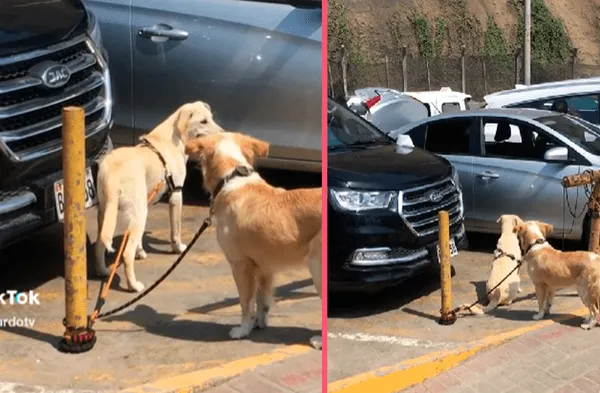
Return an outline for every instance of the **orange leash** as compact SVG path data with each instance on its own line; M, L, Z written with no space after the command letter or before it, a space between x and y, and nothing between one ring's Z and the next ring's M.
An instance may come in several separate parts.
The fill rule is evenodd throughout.
M121 263L121 258L126 244L129 237L129 230L126 230L123 235L118 252L112 265L110 273L99 294L94 311L89 318L90 323L93 323L97 318L107 296L109 291L117 269ZM154 198L161 188L164 186L165 182L161 180L148 195L147 201L148 205Z

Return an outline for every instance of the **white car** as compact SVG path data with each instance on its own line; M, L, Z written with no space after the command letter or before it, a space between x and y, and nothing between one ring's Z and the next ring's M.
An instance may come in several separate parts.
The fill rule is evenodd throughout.
M550 109L553 103L557 100L564 100L571 112L588 121L596 125L600 124L600 113L598 104L600 100L600 77L576 79L530 85L531 86L517 85L514 89L502 91L490 94L484 97L486 108L523 108Z

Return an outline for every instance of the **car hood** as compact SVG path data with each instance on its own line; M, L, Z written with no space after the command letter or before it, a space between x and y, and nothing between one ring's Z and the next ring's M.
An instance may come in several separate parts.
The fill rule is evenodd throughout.
M400 190L436 180L446 176L451 176L452 166L447 160L418 148L410 148L400 147L394 144L387 145L373 146L359 149L328 152L328 182L331 187L344 187L367 189L387 189Z
M0 56L6 56L35 49L42 48L62 41L74 35L85 32L87 25L87 14L81 0L1 0L0 13Z

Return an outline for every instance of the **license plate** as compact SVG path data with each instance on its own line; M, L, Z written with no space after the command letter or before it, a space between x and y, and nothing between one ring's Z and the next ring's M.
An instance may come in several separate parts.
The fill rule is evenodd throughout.
M91 168L87 168L85 174L85 210L97 204L97 194L92 173ZM64 219L65 200L64 193L64 180L60 180L54 183L54 188L55 204L58 219L61 223Z
M450 257L454 257L454 256L458 255L458 250L456 246L455 241L453 238L451 238L449 243L450 247ZM438 262L441 261L440 247L439 244L436 246L438 261Z

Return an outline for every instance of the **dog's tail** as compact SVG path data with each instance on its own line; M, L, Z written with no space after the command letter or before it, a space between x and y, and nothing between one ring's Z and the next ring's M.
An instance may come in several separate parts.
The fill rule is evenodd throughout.
M98 174L98 189L99 209L98 214L103 216L98 220L103 224L98 228L99 234L98 241L102 242L107 250L111 253L115 251L112 245L113 238L116 227L118 217L119 195L118 188L108 183L109 178L104 173L101 169Z
M469 311L475 315L483 315L497 308L499 304L500 300L500 293L497 289L491 296L489 304L484 308L477 304L471 307L469 304L463 304L454 310L455 312L462 311Z
M465 303L454 309L455 312L465 311L469 311L471 314L476 315L482 315L486 312L477 304L470 307L469 308L470 304Z

